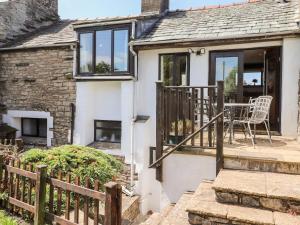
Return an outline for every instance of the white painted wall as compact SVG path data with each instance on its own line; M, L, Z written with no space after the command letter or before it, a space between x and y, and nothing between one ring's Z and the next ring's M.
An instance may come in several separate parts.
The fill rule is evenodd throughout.
M12 110L9 110L6 112L8 113L3 115L3 122L17 129L18 129L17 134L17 138L21 137L21 118L30 118L43 119L47 119L47 146L50 147L51 145L51 140L53 137L53 131L50 130L53 129L53 117L51 117L49 112L33 111Z
M281 122L282 134L286 136L291 136L297 138L298 112L298 86L300 71L300 38L286 38L283 42L282 58L283 62L282 75L282 86L281 93L282 97L281 114L282 112L281 118L282 118Z
M121 121L121 82L77 82L76 89L77 94L76 99L76 114L74 136L74 144L87 145L94 141L94 120L112 120Z

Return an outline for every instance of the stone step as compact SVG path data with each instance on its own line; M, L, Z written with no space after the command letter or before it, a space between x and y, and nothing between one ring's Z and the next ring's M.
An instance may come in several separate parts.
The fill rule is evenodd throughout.
M202 182L187 206L187 210L190 224L195 225L213 225L218 224L226 225L226 224L230 225L234 224L235 225L300 225L300 217L291 215L286 213L274 212L267 210L251 208L240 206L221 203L217 202L215 192L212 187L213 186L212 182Z
M189 202L192 198L193 197L193 193L189 192L184 194L183 194L180 199L176 204L174 208L168 214L163 220L160 225L190 225L189 221L188 220L188 214L186 210Z
M174 205L169 205L163 209L160 213L154 213L144 222L139 225L160 225L161 223L164 219L170 212L174 207Z
M281 174L277 173L259 172L250 171L230 170L222 170L219 174L214 183L212 188L216 191L217 200L222 203L228 203L241 205L251 207L266 209L274 211L295 213L300 215L300 175Z
M253 171L270 172L276 173L295 174L300 174L300 163L299 154L296 154L290 157L282 158L280 154L275 157L271 157L267 154L258 154L255 152L253 153L240 153L238 156L234 155L225 155L224 164L224 168L229 169Z

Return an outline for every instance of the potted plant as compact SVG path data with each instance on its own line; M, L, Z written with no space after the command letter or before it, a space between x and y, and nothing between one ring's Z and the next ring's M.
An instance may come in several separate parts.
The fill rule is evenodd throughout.
M175 121L171 123L171 129L169 135L169 144L177 144L183 141L186 136L184 135L190 134L192 129L192 121L187 119L185 120L181 120ZM184 130L184 121L185 123L185 133ZM176 131L176 122L177 124L177 134Z

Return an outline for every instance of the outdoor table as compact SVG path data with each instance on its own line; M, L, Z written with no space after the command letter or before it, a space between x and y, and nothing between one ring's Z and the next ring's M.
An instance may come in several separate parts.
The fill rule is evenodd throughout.
M242 109L245 108L248 110L253 104L247 103L225 103L224 106L224 112L226 111L228 112L229 128L229 144L232 144L234 123L234 120L236 117L237 108L238 109L244 110Z

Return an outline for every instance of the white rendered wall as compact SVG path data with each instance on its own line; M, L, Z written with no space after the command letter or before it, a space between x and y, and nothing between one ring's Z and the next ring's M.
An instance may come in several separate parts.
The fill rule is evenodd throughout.
M43 119L47 119L47 146L50 147L51 145L51 140L53 137L53 131L50 130L53 129L53 117L51 117L49 112L33 111L10 110L6 112L8 113L3 115L3 122L17 129L18 129L17 134L16 133L17 138L21 137L21 118L30 118Z
M94 141L94 120L105 120L120 121L122 122L121 145L121 149L126 158L126 162L130 162L131 138L131 123L133 115L133 81L96 81L92 82L77 82L76 111L76 115L74 137L74 144L87 145Z
M121 82L77 82L76 89L77 96L76 97L76 115L74 137L74 144L87 145L94 141L94 120L112 120L121 121Z
M137 85L137 113L141 115L146 115L151 117L147 124L139 125L135 139L140 139L134 143L145 142L135 149L137 156L136 157L137 168L140 168L140 178L137 190L142 196L142 209L144 213L147 210L160 210L168 202L176 202L183 192L187 190L195 190L202 179L213 179L215 175L215 163L213 157L180 155L173 155L165 161L164 168L164 181L162 185L155 180L155 170L148 170L149 146L155 146L156 112L156 86L155 82L158 80L159 62L159 54L170 53L188 52L189 48L182 48L178 49L161 49L140 51L138 67L139 73L139 79ZM267 42L255 43L221 46L205 47L206 51L204 55L198 56L195 54L191 54L190 59L190 85L208 85L209 63L209 55L210 51L229 50L246 49L279 46L283 46L283 65L282 88L282 106L284 109L282 115L282 135L296 135L297 115L296 117L297 108L299 68L300 60L300 48L299 39L288 39L290 40ZM192 48L196 50L202 47L198 48Z
M281 122L282 134L286 136L291 136L297 138L298 102L298 90L299 86L298 86L300 70L300 38L286 38L283 42L282 58L283 62L282 75L282 86L281 93L282 97L281 114Z

